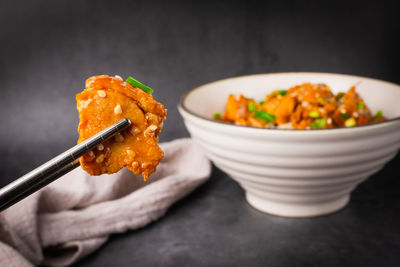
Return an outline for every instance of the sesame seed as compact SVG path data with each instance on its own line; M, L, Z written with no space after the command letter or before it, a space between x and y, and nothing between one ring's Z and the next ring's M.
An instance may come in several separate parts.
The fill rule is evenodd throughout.
M117 75L115 75L115 79L116 78L122 81L123 80L121 76Z
M103 162L104 160L104 154L101 154L96 158L96 162L99 163Z
M88 88L91 87L91 86L94 82L94 80L89 80L91 81L88 81L86 85L87 85Z
M90 99L85 100L87 101L83 100L78 101L78 111L80 111L88 106L89 104L92 100L93 99L88 98Z
M104 146L101 144L100 143L97 147L98 150L101 151L104 149Z
M283 124L277 126L276 128L281 129L293 129L292 123L290 122ZM265 127L267 128L271 128L273 127L267 126Z
M148 163L145 162L141 164L141 167L144 169L151 165L152 164Z
M155 130L158 128L156 125L151 125L146 129L154 131Z
M88 153L90 157L91 155L91 157L94 156L94 153L91 149Z
M106 97L106 92L102 90L98 90L100 91L97 91L97 94L101 97L103 98Z
M135 169L137 169L139 167L139 163L136 161L134 161L131 166Z
M328 124L331 124L332 123L332 119L330 118L328 118L327 121Z
M120 142L124 141L124 137L119 133L118 132L115 136L115 140L118 142Z
M144 135L150 137L154 137L155 135L154 131L157 130L158 127L155 125L151 125L144 131Z
M127 152L127 154L131 156L135 156L136 155L135 151L129 149L125 151Z
M117 104L114 109L114 113L118 115L118 114L122 114L122 109L120 105L118 104Z
M130 130L130 132L132 135L136 135L136 134L140 133L140 129L138 127L132 126Z

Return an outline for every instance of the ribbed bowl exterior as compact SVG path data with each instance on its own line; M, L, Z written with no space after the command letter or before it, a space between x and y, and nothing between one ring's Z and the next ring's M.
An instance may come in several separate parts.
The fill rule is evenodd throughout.
M377 128L364 128L349 135L347 131L325 131L322 136L317 135L306 136L310 133L292 131L272 132L265 131L254 135L244 134L223 124L210 126L208 121L202 122L181 110L186 126L192 137L203 149L216 166L228 174L244 188L248 202L257 209L272 214L289 217L305 217L316 216L333 212L345 206L349 200L349 194L360 183L379 170L390 160L395 156L400 146L400 122L396 121Z
M396 155L400 146L400 119L347 129L310 130L306 131L288 130L270 130L239 126L213 121L197 114L194 109L200 110L201 106L191 109L182 101L178 108L184 120L185 125L193 139L202 147L209 158L216 166L228 174L244 188L247 201L254 207L264 212L285 217L310 217L331 213L344 207L349 201L351 191L355 189L357 185L379 170ZM215 87L224 87L217 82ZM197 99L188 102L197 104Z

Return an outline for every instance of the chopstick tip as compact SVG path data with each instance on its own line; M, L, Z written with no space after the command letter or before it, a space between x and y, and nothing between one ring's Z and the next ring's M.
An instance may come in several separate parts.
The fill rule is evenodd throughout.
M125 118L126 122L127 120L128 126L131 125L131 120L127 118Z

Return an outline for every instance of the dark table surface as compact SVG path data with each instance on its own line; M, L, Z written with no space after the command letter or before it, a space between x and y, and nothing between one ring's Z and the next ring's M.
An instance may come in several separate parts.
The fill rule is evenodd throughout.
M0 185L4 185L73 145L77 139L76 129L78 120L74 96L83 89L85 79L91 75L108 74L131 75L155 89L155 98L168 107L168 116L161 138L163 142L188 135L176 107L181 94L198 85L227 77L250 74L289 71L310 71L343 73L366 76L400 83L398 67L400 42L399 1L344 1L206 1L61 1L39 0L35 1L5 0L0 2L0 152L2 163L0 170ZM190 195L172 206L163 218L141 229L111 236L107 244L74 266L340 266L400 266L400 156L396 156L385 168L357 187L348 206L337 213L313 219L287 219L264 214L249 206L239 185L214 166L210 180Z
M342 210L333 214L315 218L293 219L283 218L261 213L247 204L242 188L225 174L216 168L213 169L211 180L199 188L193 193L173 206L163 218L142 229L114 236L99 250L75 266L85 266L400 266L400 220L399 207L400 203L399 192L400 183L399 176L400 156L398 156L381 171L362 184L352 193L349 205Z

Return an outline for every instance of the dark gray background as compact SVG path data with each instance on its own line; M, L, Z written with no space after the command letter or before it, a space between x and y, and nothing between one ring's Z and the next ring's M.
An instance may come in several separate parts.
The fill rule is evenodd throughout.
M161 142L188 135L176 108L181 94L197 85L227 77L257 73L292 71L311 71L345 73L372 77L399 83L399 1L354 1L350 2L324 1L197 1L18 1L1 0L0 5L0 150L2 162L0 170L0 185L5 184L76 143L78 119L74 95L82 90L87 77L100 74L119 74L124 77L131 75L155 89L155 97L168 107L168 118L161 136ZM172 208L165 217L143 229L115 236L101 249L76 266L205 266L209 265L232 266L400 266L399 167L400 159L398 155L388 166L359 187L352 195L352 201L348 207L339 213L319 218L294 220L275 217L260 213L247 205L240 187L214 167L211 181Z

